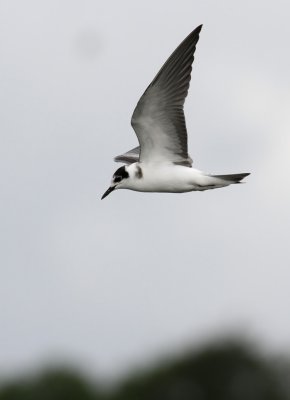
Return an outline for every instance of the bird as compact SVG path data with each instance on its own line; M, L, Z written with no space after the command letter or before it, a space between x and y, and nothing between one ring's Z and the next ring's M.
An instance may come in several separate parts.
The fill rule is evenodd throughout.
M164 64L139 100L131 118L131 124L136 134L139 145L131 150L114 158L115 162L121 162L125 164L116 170L112 178L110 186L103 195L101 199L103 199L116 189L127 189L142 192L151 192L182 193L194 191L202 191L224 187L233 184L239 183L251 173L244 173L217 175L209 174L192 167L193 162L188 153L188 144L187 131L184 110L184 104L188 93L191 77L192 66L195 51L202 25L200 25L187 36L170 56Z

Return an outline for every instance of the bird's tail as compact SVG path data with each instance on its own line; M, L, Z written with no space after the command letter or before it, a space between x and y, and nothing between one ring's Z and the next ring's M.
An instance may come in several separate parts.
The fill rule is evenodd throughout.
M210 175L213 177L221 179L224 181L231 183L239 183L247 176L251 174L249 173L240 173L238 174L217 175Z

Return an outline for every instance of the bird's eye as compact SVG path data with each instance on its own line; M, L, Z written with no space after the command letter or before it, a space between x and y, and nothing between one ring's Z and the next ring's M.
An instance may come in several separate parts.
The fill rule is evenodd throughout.
M121 181L123 179L119 176L118 176L114 178L114 182L117 183Z

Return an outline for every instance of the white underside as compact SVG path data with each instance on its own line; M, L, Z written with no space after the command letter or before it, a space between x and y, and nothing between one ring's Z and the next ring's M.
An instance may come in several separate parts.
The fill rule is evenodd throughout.
M228 186L231 182L214 177L196 169L172 164L152 164L134 163L127 167L130 174L130 178L123 181L117 188L120 189L128 189L143 192L171 192L178 193L194 191L201 191ZM138 177L137 170L137 165L141 166L142 173L142 177Z

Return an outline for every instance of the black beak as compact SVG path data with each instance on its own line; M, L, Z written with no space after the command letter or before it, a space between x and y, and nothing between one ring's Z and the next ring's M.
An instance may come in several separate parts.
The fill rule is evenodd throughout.
M101 200L108 196L115 188L117 186L110 186L108 189L103 195L101 199Z

